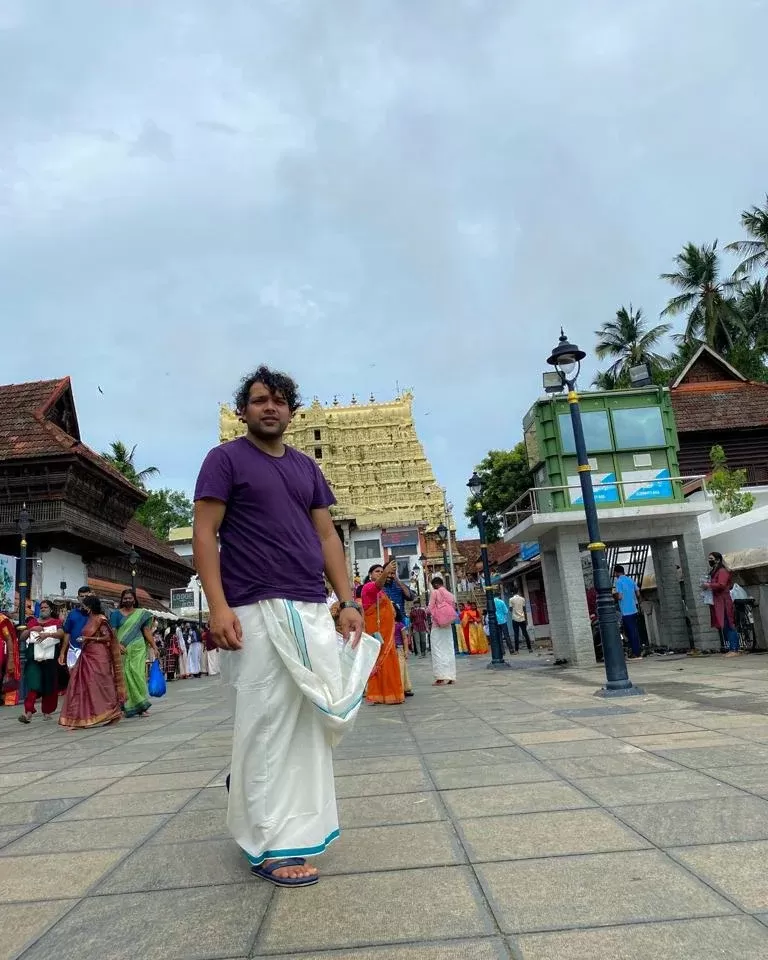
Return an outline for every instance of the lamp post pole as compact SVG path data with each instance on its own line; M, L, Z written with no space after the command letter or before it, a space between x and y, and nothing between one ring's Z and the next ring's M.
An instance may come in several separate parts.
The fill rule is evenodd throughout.
M481 556L484 586L492 659L488 665L488 669L500 669L511 668L511 664L505 660L503 647L501 641L496 614L494 593L491 578L486 531L486 519L485 512L479 499L482 492L482 481L475 471L467 484L471 495L475 501L476 512L475 517L480 538Z
M597 694L604 696L639 695L644 692L633 684L629 678L621 639L604 544L600 538L599 522L576 385L581 360L587 355L575 345L570 344L562 330L558 345L547 361L557 369L563 383L568 389L567 399L569 406L576 450L579 476L589 541L587 546L591 557L595 589L597 597L597 613L603 649L606 684Z
M436 532L440 542L443 556L443 564L444 576L448 589L452 592L456 589L453 583L448 571L449 567L448 555L446 549L450 532L448 527L442 523L437 526ZM451 625L454 648L455 653L459 653L457 626L454 621Z
M17 522L20 538L19 570L20 578L18 583L19 601L18 624L23 627L26 623L26 606L28 593L27 570L27 535L31 522L26 504L23 504Z
M131 588L135 593L136 585L136 570L140 557L132 544L128 559L130 567L131 577Z

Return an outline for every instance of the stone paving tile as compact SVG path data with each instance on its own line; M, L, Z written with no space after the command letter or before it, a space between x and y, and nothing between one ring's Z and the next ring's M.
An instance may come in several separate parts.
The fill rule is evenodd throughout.
M725 747L679 749L670 751L660 750L655 751L659 756L666 757L680 764L696 769L715 766L734 766L746 764L768 764L768 745L742 743L744 744Z
M37 900L55 900L65 894L69 897L78 897L84 895L88 889L127 853L127 849L116 849L73 853L48 853L41 855L5 857L0 860L0 902L19 902Z
M357 775L364 775L382 773L398 772L423 769L421 761L417 756L394 756L389 758L349 760L334 759L334 771L336 776Z
M768 954L768 930L751 918L735 916L718 918L642 924L557 933L525 935L516 940L520 960L601 960L608 957L618 960L693 960L697 958L738 958L742 960L763 960Z
M163 816L128 816L110 819L81 820L43 824L1 850L3 855L44 854L54 851L61 853L116 848L130 848L141 842L167 819Z
M533 756L542 760L559 759L574 757L602 756L608 754L620 754L629 756L641 752L640 749L618 739L606 737L597 739L570 741L559 743L546 743L526 746L526 750Z
M644 802L670 802L678 800L691 800L741 795L737 789L694 771L670 771L664 773L592 778L576 780L574 784L599 803L608 806L614 806Z
M0 826L0 849L7 849L7 845L11 843L30 829L30 824L21 824L12 826Z
M105 817L114 817L123 815L127 807L134 810L139 809L146 814L154 814L175 812L197 793L196 789L168 790L141 794L140 804L127 805L125 797L121 794L108 796L102 793L81 802L61 815L58 820L78 820ZM65 803L68 801L46 801L50 803Z
M406 896L403 873L396 872L327 877L320 883L303 891L300 898L291 895L292 891L278 891L256 943L255 953L304 951L368 945L489 935L495 933L495 927L469 868L456 866L408 871Z
M341 836L317 862L323 876L327 874L357 873L459 864L467 861L454 830L450 824L444 821L411 824L343 830Z
M596 809L514 815L460 820L457 825L473 863L643 849L651 846L648 842L607 813Z
M502 931L509 933L533 932L566 927L585 927L735 913L735 908L702 883L693 878L662 853L655 851L640 851L484 864L476 868Z
M76 900L58 900L60 901L17 904L0 904L0 960L13 960L26 946L44 934L48 928L75 904Z
M43 823L61 814L80 801L76 797L67 799L55 799L30 802L0 803L0 823L8 826L22 824Z
M186 887L207 886L243 882L250 877L249 865L244 856L231 839L224 840L200 841L194 844L144 845L125 860L99 887L99 893L111 894Z
M768 793L768 764L749 765L722 767L709 767L701 768L702 773L744 790L763 795Z
M523 761L518 763L498 763L479 766L447 767L432 771L432 777L439 790L555 780L559 778L542 764L533 761L527 762Z
M577 741L599 740L605 736L602 732L583 727L572 726L574 727L566 729L546 730L539 732L517 733L509 735L510 739L523 746L531 745Z
M548 760L548 766L567 779L582 779L594 777L614 777L659 772L667 770L679 770L680 768L668 761L643 752L629 754L615 753L589 757L576 757Z
M431 785L425 773L420 770L395 772L387 774L377 774L354 776L336 776L336 798L375 796L390 794L415 792L430 789Z
M352 951L343 951L304 952L287 955L272 956L270 960L509 960L510 955L503 941L489 938L480 940L444 941L440 943L422 943L409 945L359 948Z
M421 742L419 748L423 754L427 755L449 752L456 752L474 749L486 749L510 746L510 740L502 734L494 734L479 738L453 738Z
M29 772L15 773L11 772L7 773L0 773L0 789L7 790L11 790L33 782L45 776L45 772L33 772Z
M516 784L514 789L504 786L459 789L440 792L443 800L452 815L459 819L529 812L542 812L563 809L587 808L595 806L594 802L572 787L559 781Z
M24 960L61 960L72 957L87 960L199 960L210 958L247 956L272 894L270 884L249 883L194 889L156 891L147 893L92 897L83 901L24 955Z
M45 780L37 781L12 791L3 797L3 802L18 802L51 800L61 798L88 797L105 789L116 782L114 777L94 780L56 781Z
M188 841L195 841L218 839L225 839L230 836L227 826L227 811L225 807L204 810L200 809L193 810L188 807L165 820L165 825L148 841L152 844L167 844Z
M619 737L634 737L642 735L659 734L669 734L687 732L694 732L698 729L694 724L652 716L646 715L642 717L624 717L617 719L607 719L595 718L588 721L589 725L607 735Z
M196 771L192 772L172 773L160 775L141 775L135 774L116 783L104 791L104 796L150 793L161 791L201 788L209 782L213 774L209 771ZM142 801L137 799L137 804Z
M185 806L185 810L204 810L221 809L226 810L228 805L228 796L226 791L223 787L217 786L218 787L205 788L197 793Z
M486 748L465 750L434 754L424 757L427 765L431 771L452 767L460 767L484 765L499 763L527 762L531 759L529 754L517 747L510 745L502 748Z
M339 816L342 828L349 828L441 820L446 819L446 814L439 803L437 792L423 792L379 797L347 798L338 801Z
M657 734L623 738L626 742L647 750L671 750L689 747L695 748L733 745L743 743L741 739L711 731L704 730L688 733L663 735Z
M54 782L88 780L94 780L107 778L120 779L144 768L144 764L140 763L127 764L99 765L95 766L87 765L79 765L61 770L47 776L47 782Z
M765 867L768 854L768 840L743 843L729 843L704 846L681 848L672 851L676 857L690 869L720 890L746 911L755 913L768 910L768 872Z
M739 796L704 800L690 800L667 803L654 803L636 806L624 806L616 808L617 815L623 820L657 845L664 847L692 844L705 844L768 839L768 801L743 795Z

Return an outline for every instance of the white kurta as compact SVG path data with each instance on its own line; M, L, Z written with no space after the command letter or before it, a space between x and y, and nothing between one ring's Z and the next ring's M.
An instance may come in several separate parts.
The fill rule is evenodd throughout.
M177 631L176 636L177 643L180 651L178 659L178 663L176 673L176 677L186 677L189 673L187 655L187 645L180 627Z
M219 649L207 650L207 655L208 675L211 676L219 675L220 671L220 666Z
M200 642L190 642L188 648L187 656L188 660L188 672L193 675L202 673L202 658L203 644Z
M434 678L440 680L456 680L456 664L453 640L452 626L440 627L433 623L431 634L431 652Z
M269 858L319 855L339 834L331 745L353 721L363 695L364 686L378 654L378 640L364 638L351 679L348 670L353 654L346 648L340 652L334 624L325 604L267 600L235 609L244 631L241 651L220 650L222 678L229 685L234 717L234 732L228 812L229 831L254 866Z

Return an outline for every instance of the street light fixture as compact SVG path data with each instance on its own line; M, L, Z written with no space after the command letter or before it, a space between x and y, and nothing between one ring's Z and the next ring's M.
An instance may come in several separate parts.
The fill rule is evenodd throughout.
M140 559L140 557L132 544L128 559L131 570L131 587L135 592L136 586L136 569Z
M486 515L480 499L483 489L483 482L475 471L467 484L475 506L476 512L475 516L481 543L481 555L487 615L492 657L488 667L494 669L511 668L510 664L505 660L499 632L495 606L495 601L491 579L490 568L486 538Z
M20 579L18 583L19 601L18 622L20 626L26 625L26 608L28 592L27 571L27 534L31 525L31 518L24 502L19 513L17 524L20 536L20 544L19 565Z
M589 538L588 549L591 556L594 583L597 596L597 612L603 648L606 684L597 695L606 696L640 695L644 692L629 680L605 552L605 544L601 542L598 517L576 385L581 362L587 354L574 344L570 343L561 328L561 333L558 343L547 361L559 374L562 382L568 389L567 397L570 411L578 464L578 470Z

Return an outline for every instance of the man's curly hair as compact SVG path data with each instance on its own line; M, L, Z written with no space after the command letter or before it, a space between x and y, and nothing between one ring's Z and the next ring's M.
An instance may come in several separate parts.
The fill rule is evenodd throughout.
M282 372L271 370L267 365L261 365L253 372L243 378L234 396L235 408L238 413L242 413L247 406L251 387L256 383L261 383L273 394L280 393L285 399L292 414L301 406L301 399L296 382L288 375Z

